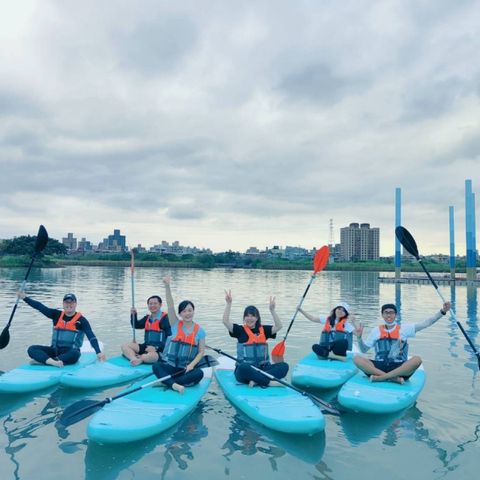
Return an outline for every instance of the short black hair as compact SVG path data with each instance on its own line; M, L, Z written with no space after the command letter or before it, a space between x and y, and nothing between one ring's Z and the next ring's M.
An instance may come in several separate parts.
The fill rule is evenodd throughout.
M160 296L156 295L154 295L150 296L147 300L147 305L148 303L151 299L158 299L159 303L162 304L162 300Z
M395 311L395 313L399 313L397 312L397 308L395 304L383 304L381 308L381 313L383 314L384 311L388 309L391 309Z

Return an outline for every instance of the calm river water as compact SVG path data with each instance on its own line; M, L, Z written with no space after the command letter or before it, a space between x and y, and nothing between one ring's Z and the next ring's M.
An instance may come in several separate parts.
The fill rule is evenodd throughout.
M87 419L64 430L54 423L65 407L85 396L100 400L119 392L124 386L82 393L62 388L52 388L33 395L0 396L0 473L2 480L85 479L238 479L245 478L280 479L431 479L442 478L453 479L476 478L480 471L480 389L477 363L456 324L446 317L411 341L410 351L423 357L428 382L415 406L396 415L372 416L348 413L339 418L327 416L325 433L310 437L279 434L254 423L233 407L225 398L215 382L194 413L169 431L143 442L112 447L90 444L86 439ZM147 296L154 294L164 297L162 276L171 274L175 302L188 298L195 303L197 320L206 328L209 344L235 354L235 344L221 322L224 305L224 288L232 289L233 298L232 319L240 323L243 309L248 303L258 306L265 324L271 322L268 306L269 295L276 295L278 312L286 328L309 280L309 273L299 271L207 270L136 268L136 306L142 313ZM120 343L130 339L129 312L131 302L130 269L106 267L69 267L60 269L39 269L32 271L27 288L28 294L52 307L60 307L63 293L74 291L79 299L78 308L90 321L108 356L118 355ZM367 325L366 331L378 322L380 304L394 302L400 305L403 321L419 322L442 306L432 285L396 285L379 283L376 272L322 272L314 283L304 304L306 311L326 313L339 301L347 301L358 318ZM22 303L12 321L10 345L0 352L0 370L5 371L27 361L26 349L29 344L50 342L50 321ZM478 347L477 288L440 286L444 295L453 299L458 317ZM298 317L288 337L286 359L293 366L319 337L318 325ZM15 293L25 272L21 269L0 269L0 317L2 330L8 319L15 300ZM315 392L329 400L335 397L337 391Z

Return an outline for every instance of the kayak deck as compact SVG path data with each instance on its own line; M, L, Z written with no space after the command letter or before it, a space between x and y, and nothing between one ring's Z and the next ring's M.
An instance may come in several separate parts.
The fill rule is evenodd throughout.
M355 374L358 370L353 361L354 354L351 352L347 352L347 359L345 362L337 360L327 359L319 359L315 353L311 352L303 358L300 361L294 368L292 372L292 383L298 386L308 388L322 388L326 389L339 387Z
M143 389L114 401L98 411L88 424L87 435L89 439L99 443L124 443L144 439L162 432L170 428L195 409L202 396L206 393L210 384L212 375L212 368L204 369L204 377L200 383L194 386L185 388L184 395L166 388L162 385ZM155 379L153 375L133 385L131 389L149 382Z
M152 364L141 364L135 367L131 366L129 360L122 356L118 356L111 358L104 362L99 361L72 372L69 372L61 376L60 383L65 386L73 388L81 388L85 389L106 387L141 378L152 373Z
M403 384L399 384L391 382L370 382L369 378L362 372L358 373L346 382L340 390L338 396L338 400L341 405L347 408L358 412L373 413L392 413L409 407L413 405L424 387L426 375L422 366Z
M263 388L256 386L252 388L245 384L239 384L234 375L234 362L227 358L223 357L219 359L220 365L216 367L215 374L217 380L228 399L238 408L251 418L271 429L287 433L310 434L322 431L325 426L324 416L318 407L308 398L289 388L282 385Z
M82 353L78 362L72 365L67 365L61 368L48 365L34 364L25 364L11 370L0 376L0 392L5 393L26 393L43 389L58 384L62 376L83 368L97 360L94 352Z

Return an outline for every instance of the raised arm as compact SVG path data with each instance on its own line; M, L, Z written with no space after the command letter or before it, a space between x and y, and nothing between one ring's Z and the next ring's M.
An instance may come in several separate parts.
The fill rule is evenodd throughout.
M171 324L175 324L179 319L176 314L174 300L171 291L171 278L170 276L166 276L163 280L165 286L166 292L166 297L168 313L168 316L171 322Z
M278 332L282 328L282 324L278 315L276 311L276 307L275 296L271 297L270 296L269 308L274 321L274 325L272 328L272 334L274 334Z
M359 348L362 353L366 353L369 349L371 347L369 347L363 342L362 337L363 332L364 328L364 325L360 322L355 328L354 334L358 337L357 338Z
M230 319L230 314L231 310L232 300L231 290L226 291L225 289L225 303L226 301L223 317L223 323L230 333L234 332L233 331L233 324Z
M449 302L445 302L441 310L431 317L427 319L422 322L415 324L415 332L421 331L422 330L432 325L441 318L449 311L451 307L451 303Z
M320 317L312 315L305 311L301 308L299 308L298 311L304 316L311 321L317 323L321 323Z

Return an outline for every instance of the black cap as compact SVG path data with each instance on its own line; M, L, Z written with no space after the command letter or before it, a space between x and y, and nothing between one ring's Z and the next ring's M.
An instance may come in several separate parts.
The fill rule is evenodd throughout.
M64 295L63 300L64 301L69 301L76 302L77 300L76 296L72 293L68 293Z
M395 305L393 304L383 304L381 308L381 313L388 309L391 309L395 311L395 313L397 313L397 309Z

